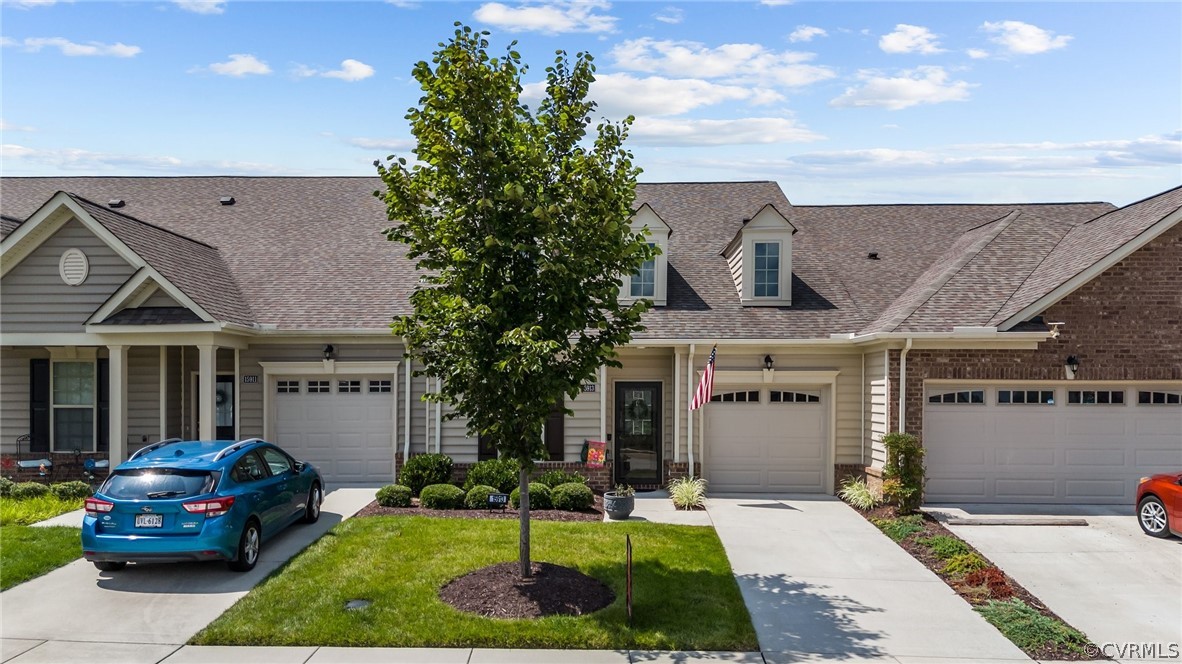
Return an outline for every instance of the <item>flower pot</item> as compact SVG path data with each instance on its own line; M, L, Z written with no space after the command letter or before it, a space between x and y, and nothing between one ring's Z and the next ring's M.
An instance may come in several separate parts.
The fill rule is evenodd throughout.
M634 509L635 503L635 495L620 496L614 491L609 491L604 493L604 509L610 519L615 520L622 520L627 519Z

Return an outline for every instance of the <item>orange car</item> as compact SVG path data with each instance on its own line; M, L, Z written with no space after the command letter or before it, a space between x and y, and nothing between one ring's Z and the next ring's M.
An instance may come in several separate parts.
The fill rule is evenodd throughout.
M1154 537L1168 537L1171 533L1182 538L1182 473L1170 473L1141 478L1137 493L1137 512L1139 524L1145 533Z

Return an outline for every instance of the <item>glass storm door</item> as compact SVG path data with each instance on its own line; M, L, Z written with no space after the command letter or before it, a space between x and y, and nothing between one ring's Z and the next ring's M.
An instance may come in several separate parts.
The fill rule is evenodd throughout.
M661 433L660 428L662 405L660 382L618 382L615 391L615 482L631 484L659 484L661 475Z
M231 440L235 438L234 390L235 386L234 376L217 376L215 390L215 410L216 438L220 440Z

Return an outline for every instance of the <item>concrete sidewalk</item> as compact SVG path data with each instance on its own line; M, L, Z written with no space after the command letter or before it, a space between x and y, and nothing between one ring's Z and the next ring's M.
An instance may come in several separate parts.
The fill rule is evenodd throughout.
M628 519L620 520L610 520L605 512L604 517L604 523L621 523L629 521L645 521L679 525L708 526L712 525L708 512L703 510L677 510L673 504L668 492L664 490L637 492L634 499L635 509Z

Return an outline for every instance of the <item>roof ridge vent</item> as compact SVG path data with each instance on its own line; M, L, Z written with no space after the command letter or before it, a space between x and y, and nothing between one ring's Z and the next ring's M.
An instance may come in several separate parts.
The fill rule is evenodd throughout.
M125 203L124 199L118 198L114 198L108 200L108 207L113 208L120 208L124 207L126 203Z
M230 206L235 204L235 198L232 196L223 196L219 198L219 203L223 206Z
M880 252L874 251L867 253L867 259L872 260L880 260L879 253Z

